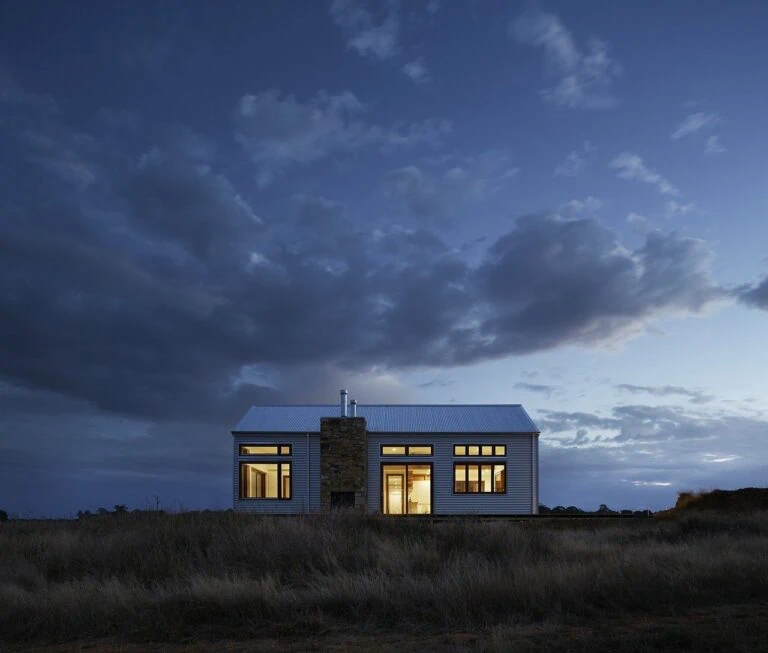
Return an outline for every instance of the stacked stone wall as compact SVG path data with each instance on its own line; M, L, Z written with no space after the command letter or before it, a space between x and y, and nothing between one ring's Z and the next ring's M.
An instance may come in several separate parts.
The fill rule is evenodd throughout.
M320 501L321 511L326 512L330 510L332 493L354 493L354 510L365 513L367 506L367 430L365 417L321 418L320 449Z

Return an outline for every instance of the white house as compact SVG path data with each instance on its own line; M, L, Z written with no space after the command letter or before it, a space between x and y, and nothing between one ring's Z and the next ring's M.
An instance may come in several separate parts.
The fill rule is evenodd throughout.
M244 512L283 514L327 511L333 508L349 507L364 512L397 515L431 514L458 515L534 514L538 512L538 429L521 405L359 405L347 402L347 390L341 390L341 405L281 405L251 407L233 430L233 474L234 510Z

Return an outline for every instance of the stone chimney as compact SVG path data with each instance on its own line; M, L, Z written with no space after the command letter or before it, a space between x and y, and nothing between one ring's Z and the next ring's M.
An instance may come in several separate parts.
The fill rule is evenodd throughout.
M364 417L325 417L320 420L320 501L321 511L325 512L337 508L352 508L357 512L367 512L367 425Z

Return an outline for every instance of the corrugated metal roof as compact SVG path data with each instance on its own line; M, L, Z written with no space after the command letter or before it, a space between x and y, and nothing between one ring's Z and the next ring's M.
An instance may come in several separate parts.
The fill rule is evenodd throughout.
M366 418L368 431L376 433L531 433L539 430L521 405L357 405L357 415ZM235 428L234 432L268 432L319 433L321 417L339 417L340 408L338 404L324 405L279 405L251 407Z

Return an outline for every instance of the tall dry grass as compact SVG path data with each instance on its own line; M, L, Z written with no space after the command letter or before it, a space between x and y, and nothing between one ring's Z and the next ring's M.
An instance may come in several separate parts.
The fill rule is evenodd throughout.
M0 638L9 641L62 641L118 635L135 639L231 638L318 632L331 629L487 628L546 619L581 620L620 614L768 600L768 513L742 517L696 516L665 523L639 520L573 530L549 527L546 521L531 523L464 521L438 523L349 515L297 518L275 518L223 513L194 513L177 515L147 514L100 518L76 522L10 522L0 526Z

